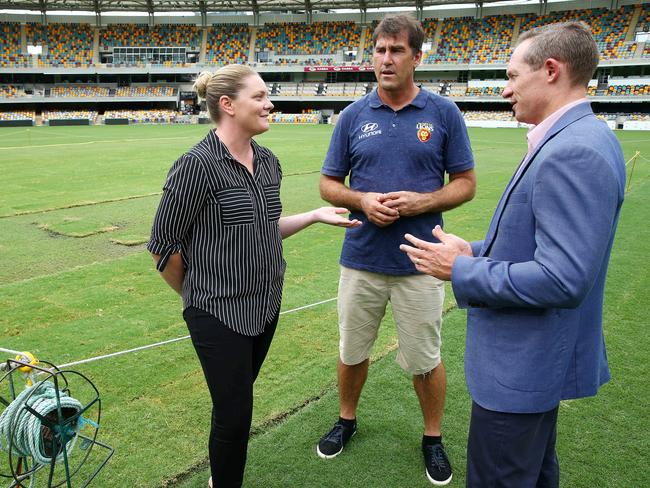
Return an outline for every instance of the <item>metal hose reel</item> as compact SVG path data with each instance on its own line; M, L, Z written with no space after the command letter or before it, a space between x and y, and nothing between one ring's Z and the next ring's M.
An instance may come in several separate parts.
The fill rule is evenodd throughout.
M62 370L50 363L36 360L31 354L18 352L17 356L1 364L0 391L0 484L9 488L64 487L87 487L113 455L113 448L97 440L101 417L101 400L97 387L84 375L74 370ZM17 352L0 348L0 352Z

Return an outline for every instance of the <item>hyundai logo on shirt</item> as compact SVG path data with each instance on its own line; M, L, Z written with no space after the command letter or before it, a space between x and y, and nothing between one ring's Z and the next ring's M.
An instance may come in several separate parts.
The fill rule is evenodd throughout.
M375 122L367 122L361 126L361 132L363 133L358 136L358 139L363 139L372 136L381 134L381 130L379 128L379 124Z

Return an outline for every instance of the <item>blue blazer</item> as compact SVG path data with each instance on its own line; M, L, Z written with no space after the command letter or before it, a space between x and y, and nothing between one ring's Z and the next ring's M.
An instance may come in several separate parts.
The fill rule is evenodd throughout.
M595 117L588 102L569 109L550 130L520 171L509 182L498 204L484 240L472 243L474 257L458 256L452 270L452 287L459 306L468 309L465 366L466 381L473 400L484 408L500 412L523 413L544 412L556 407L560 400L595 395L599 387L610 379L602 328L602 309L606 272L625 187L625 165L620 145L607 125Z

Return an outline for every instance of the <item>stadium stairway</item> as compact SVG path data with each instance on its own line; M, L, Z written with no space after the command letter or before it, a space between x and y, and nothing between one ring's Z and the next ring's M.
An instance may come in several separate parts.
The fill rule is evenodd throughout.
M96 65L98 65L100 61L99 54L99 30L100 29L97 28L93 29L93 45L92 62Z
M511 47L512 45L513 49L517 41L520 31L522 18L518 16L515 18L515 22L513 27L512 40Z
M255 57L255 47L257 35L257 27L253 27L251 31L248 56L249 63L253 62L258 60Z
M643 12L643 7L639 4L635 9L631 19L625 39L626 42L630 42L634 41L638 24L640 19ZM642 58L647 42L638 42L634 57Z
M25 25L21 23L20 30L20 52L23 53L27 53L27 41L25 29Z
M625 39L626 42L631 42L635 40L635 33L638 22L643 8L639 5L635 9L632 16ZM634 55L639 54L637 48L637 53Z
M371 41L370 36L371 38L371 33L370 33L367 25L363 25L360 37L357 53L356 61L359 65L363 63L363 58L365 49L365 45Z
M208 29L203 27L202 31L201 40L201 44L199 56L199 61L201 64L205 64L206 53L207 39L207 33Z
M441 35L441 33L443 26L443 22L437 22L436 30L434 36L434 37L430 51L430 52L434 53L437 52L438 47Z

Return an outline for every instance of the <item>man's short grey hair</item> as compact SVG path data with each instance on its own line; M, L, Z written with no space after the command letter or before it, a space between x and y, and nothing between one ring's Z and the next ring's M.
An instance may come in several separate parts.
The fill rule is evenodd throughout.
M569 75L574 86L578 85L587 86L597 68L599 59L599 52L589 26L583 22L567 22L544 25L525 32L519 36L517 45L527 40L532 40L523 60L535 70L540 69L548 58L552 58L565 63L569 69Z

